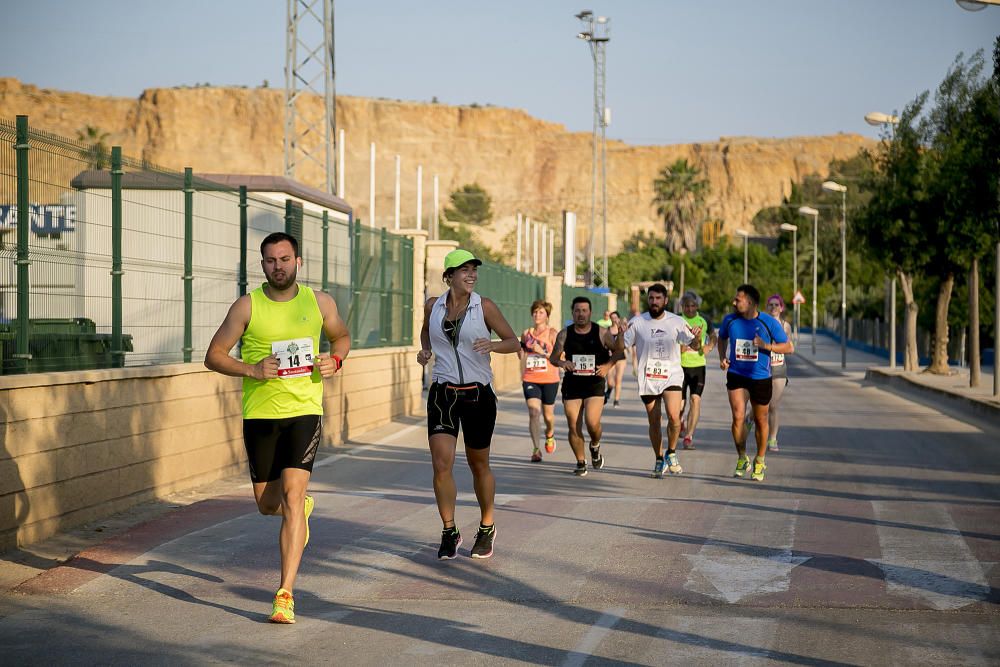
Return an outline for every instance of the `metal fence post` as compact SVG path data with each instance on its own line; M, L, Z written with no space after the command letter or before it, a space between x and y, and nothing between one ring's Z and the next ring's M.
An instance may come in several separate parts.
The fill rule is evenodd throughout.
M122 180L123 173L121 147L113 146L111 152L111 198L112 248L112 330L111 348L112 362L113 367L124 367L124 354L122 332L123 321L122 306L123 306L122 281L123 272L122 265Z
M247 198L247 188L244 184L239 187L240 229L240 262L238 274L239 292L240 297L246 295L248 285L247 268L247 248L248 226L247 211L248 207Z
M29 349L30 322L29 243L30 218L29 177L29 162L28 158L29 142L28 116L19 114L16 118L16 141L14 146L16 151L17 247L16 255L17 279L17 328L13 372L26 374L31 356Z
M184 236L184 336L183 359L184 363L190 363L192 359L193 344L192 339L193 299L193 195L194 192L192 168L186 167L184 171L184 223L185 227Z
M329 292L328 258L329 256L328 239L329 225L329 212L323 209L322 218L322 270L321 287L323 292Z
M380 342L386 344L389 338L388 333L390 326L390 319L388 315L388 310L386 306L388 297L386 282L387 246L387 232L385 227L380 229L380 246L379 269L380 301L379 332Z
M351 255L351 283L350 288L351 300L348 317L348 326L352 334L352 345L357 346L361 342L357 324L361 300L359 287L360 277L359 273L360 263L361 227L363 221L359 219L349 224L352 242Z

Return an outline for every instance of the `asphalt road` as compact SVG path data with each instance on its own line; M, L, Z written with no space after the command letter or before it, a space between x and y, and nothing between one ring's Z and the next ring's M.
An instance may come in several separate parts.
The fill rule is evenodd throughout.
M498 497L496 554L485 562L467 558L479 516L463 455L455 465L460 489L458 523L466 539L459 560L437 561L439 530L423 421L374 432L316 468L310 488L316 499L311 538L296 586L297 625L283 627L265 622L277 580L277 519L257 515L247 488L178 510L133 528L22 585L8 598L0 623L0 655L4 664L144 664L281 663L357 665L522 664L564 665L761 664L1000 664L1000 526L997 521L1000 504L1000 425L965 422L856 380L823 376L792 357L792 378L782 406L781 451L770 454L764 483L730 477L735 464L722 373L711 366L696 451L680 451L684 474L653 480L645 418L630 375L621 408L606 410L603 445L608 467L575 478L561 411L557 411L558 450L539 464L530 463L525 410L519 392L503 395L493 451Z

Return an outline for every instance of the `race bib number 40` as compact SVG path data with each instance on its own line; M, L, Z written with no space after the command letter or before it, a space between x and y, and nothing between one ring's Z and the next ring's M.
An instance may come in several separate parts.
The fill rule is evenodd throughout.
M528 370L537 370L544 371L547 367L547 359L544 355L528 354L526 362L526 366Z
M311 338L295 339L275 342L271 344L272 353L276 356L279 363L278 372L279 378L289 378L311 375L313 368L313 342Z
M737 338L735 342L735 357L737 361L745 361L756 362L758 359L758 351L757 347L752 340Z
M575 368L574 375L595 375L596 371L596 355L573 355L571 360Z

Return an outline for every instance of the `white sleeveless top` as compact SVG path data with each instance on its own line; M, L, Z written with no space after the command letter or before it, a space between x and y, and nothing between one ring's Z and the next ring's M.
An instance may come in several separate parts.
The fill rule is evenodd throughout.
M457 349L442 329L447 310L448 291L438 298L431 311L429 323L429 333L432 351L435 357L432 378L434 382L447 382L461 384L476 382L486 385L492 382L491 356L473 351L473 344L476 339L492 337L486 324L480 295L474 292L470 295L470 302L460 324Z

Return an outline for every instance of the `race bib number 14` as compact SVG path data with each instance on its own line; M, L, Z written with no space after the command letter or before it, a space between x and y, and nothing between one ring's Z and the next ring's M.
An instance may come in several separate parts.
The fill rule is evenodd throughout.
M273 342L271 346L272 352L277 358L279 363L278 374L279 378L289 378L311 375L313 368L313 342L311 338L301 338L283 341Z

